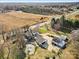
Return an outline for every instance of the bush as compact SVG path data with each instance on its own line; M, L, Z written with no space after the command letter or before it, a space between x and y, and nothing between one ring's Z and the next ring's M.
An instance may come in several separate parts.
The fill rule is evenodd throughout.
M70 33L71 31L71 29L63 28L61 28L61 31L65 33Z

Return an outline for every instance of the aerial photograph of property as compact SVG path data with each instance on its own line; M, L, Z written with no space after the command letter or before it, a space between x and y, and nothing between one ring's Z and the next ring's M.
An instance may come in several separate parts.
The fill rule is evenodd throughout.
M79 0L0 0L0 59L79 59Z

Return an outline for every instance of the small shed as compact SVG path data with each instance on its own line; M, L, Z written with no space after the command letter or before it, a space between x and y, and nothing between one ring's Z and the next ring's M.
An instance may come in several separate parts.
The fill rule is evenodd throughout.
M48 44L46 39L44 39L41 35L37 34L36 35L34 38L39 46L46 49L47 47L48 49Z
M26 44L25 54L26 53L28 55L33 55L35 52L35 46L32 44Z

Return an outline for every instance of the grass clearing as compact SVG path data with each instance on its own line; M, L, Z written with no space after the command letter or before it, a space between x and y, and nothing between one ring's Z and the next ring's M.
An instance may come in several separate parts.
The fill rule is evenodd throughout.
M41 26L38 31L41 33L47 33L48 31L46 27L45 26Z
M30 59L45 59L45 57L50 57L54 56L54 53L49 51L45 49L43 49L39 47L38 47L34 55L30 56Z

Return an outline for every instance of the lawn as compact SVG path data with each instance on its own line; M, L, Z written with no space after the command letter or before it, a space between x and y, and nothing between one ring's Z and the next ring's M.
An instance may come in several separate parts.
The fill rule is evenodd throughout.
M54 56L54 53L48 51L48 50L40 48L39 46L36 50L35 54L31 56L30 55L30 59L45 59L45 57L50 57Z
M15 28L19 28L25 26L25 25L29 25L29 26L43 21L47 21L50 17L51 16L41 15L35 14L20 12L22 13L15 11L10 11L12 12L4 13L0 14L0 24L2 24L6 27L6 31L7 31L11 30ZM44 19L40 20L41 18L42 17L47 17Z
M38 31L40 32L38 33L47 33L48 31L46 27L45 26L41 26L43 27L40 27Z

